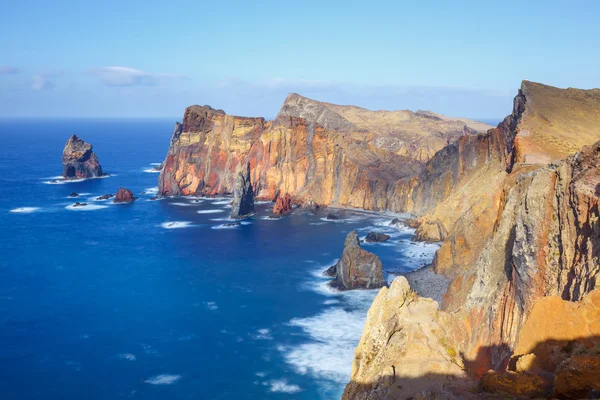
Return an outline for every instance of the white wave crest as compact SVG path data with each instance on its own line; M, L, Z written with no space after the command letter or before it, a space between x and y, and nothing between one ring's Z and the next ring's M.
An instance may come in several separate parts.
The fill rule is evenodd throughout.
M103 209L107 208L109 207L104 205L90 204L88 203L87 205L79 206L75 206L75 204L72 204L65 207L67 210L76 211L91 211Z
M41 208L39 207L18 207L20 208L15 208L10 210L11 213L31 213L36 212L41 210Z
M225 211L222 209L208 209L206 210L198 210L197 213L200 214L205 214L220 213Z
M270 391L276 393L283 393L292 394L300 392L301 388L297 385L293 384L289 384L286 379L281 379L277 380L273 380L268 383L270 387Z
M193 227L192 223L189 221L168 221L166 222L165 222L160 225L162 228L169 229L176 229Z
M181 375L169 374L160 374L144 380L144 382L153 385L170 385L175 383L181 379Z

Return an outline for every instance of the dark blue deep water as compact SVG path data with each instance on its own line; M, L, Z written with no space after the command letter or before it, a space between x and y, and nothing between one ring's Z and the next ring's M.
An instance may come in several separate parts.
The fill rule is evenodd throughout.
M336 399L349 378L352 357L374 290L339 294L328 290L320 273L340 255L346 233L355 228L364 236L371 228L393 234L389 243L365 246L382 257L387 272L410 271L431 259L434 247L409 242L411 230L385 227L392 216L344 212L341 222L325 222L322 215L295 214L280 220L267 220L270 204L259 205L257 215L239 227L223 228L229 211L226 199L203 199L175 198L149 202L156 190L158 173L144 172L163 160L168 148L173 121L0 120L0 235L0 398L6 399ZM61 174L61 152L68 137L74 133L93 144L102 166L112 177L65 184L49 184L51 177ZM114 192L123 185L141 198L131 205L118 205L93 200L101 194ZM76 201L89 203L87 208L69 208ZM83 193L79 200L67 198L71 192Z

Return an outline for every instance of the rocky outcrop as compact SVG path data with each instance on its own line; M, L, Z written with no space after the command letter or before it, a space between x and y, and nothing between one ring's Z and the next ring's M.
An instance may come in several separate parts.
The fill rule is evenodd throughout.
M376 255L361 248L358 236L356 231L351 231L347 236L344 245L344 249L341 257L335 266L326 271L329 275L335 274L335 280L329 284L333 287L341 290L362 289L370 289L383 287L387 284L383 274L382 264L380 260Z
M275 204L273 208L273 215L285 215L291 213L293 208L291 196L287 193L283 196L278 196Z
M113 203L128 203L132 202L137 199L134 195L133 192L125 188L119 188L119 189L113 201ZM100 196L103 197L108 196L106 195L104 196Z
M65 179L84 178L99 177L103 175L102 168L95 153L93 151L92 145L83 141L75 135L72 135L68 140L63 151L62 157L63 171L63 176Z
M250 165L248 162L246 166L240 170L236 179L233 193L234 195L232 203L231 218L238 219L247 217L255 212L254 205L254 194L251 182L250 181Z
M387 241L390 237L389 235L377 232L369 232L365 238L365 241L370 243L374 243Z

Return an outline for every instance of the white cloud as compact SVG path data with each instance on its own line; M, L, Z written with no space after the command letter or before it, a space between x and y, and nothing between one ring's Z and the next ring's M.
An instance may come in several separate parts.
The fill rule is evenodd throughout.
M54 78L61 76L63 72L57 71L45 71L40 73L36 74L32 77L32 89L36 91L52 89L55 85Z
M16 74L20 73L20 71L18 68L6 65L0 65L0 75Z
M100 67L90 68L88 72L99 79L103 83L108 86L115 87L148 86L156 86L162 78L171 79L182 79L187 78L183 75L171 74L160 74L148 72L134 68L119 66L109 66L107 67Z

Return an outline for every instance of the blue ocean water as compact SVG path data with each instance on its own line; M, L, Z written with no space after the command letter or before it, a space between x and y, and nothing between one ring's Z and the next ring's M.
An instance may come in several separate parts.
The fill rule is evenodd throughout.
M410 243L411 230L386 227L393 216L344 211L339 222L327 222L322 215L296 213L280 220L267 219L271 204L258 204L258 214L244 225L227 228L228 199L204 199L176 198L148 201L156 190L158 174L147 171L162 161L168 148L173 120L0 120L0 233L0 391L2 399L269 399L338 399L350 375L353 350L360 337L366 313L376 291L332 292L320 275L341 253L345 236L353 228L363 236L372 228L392 234L390 242L364 246L381 257L388 272L404 272L430 261L436 246ZM61 173L61 152L68 137L74 133L93 145L108 178L53 185L49 180ZM99 195L116 192L119 187L129 188L140 198L132 204L118 205L93 200ZM76 201L89 203L88 207L76 209L69 207ZM82 193L79 199L68 198L71 192Z

